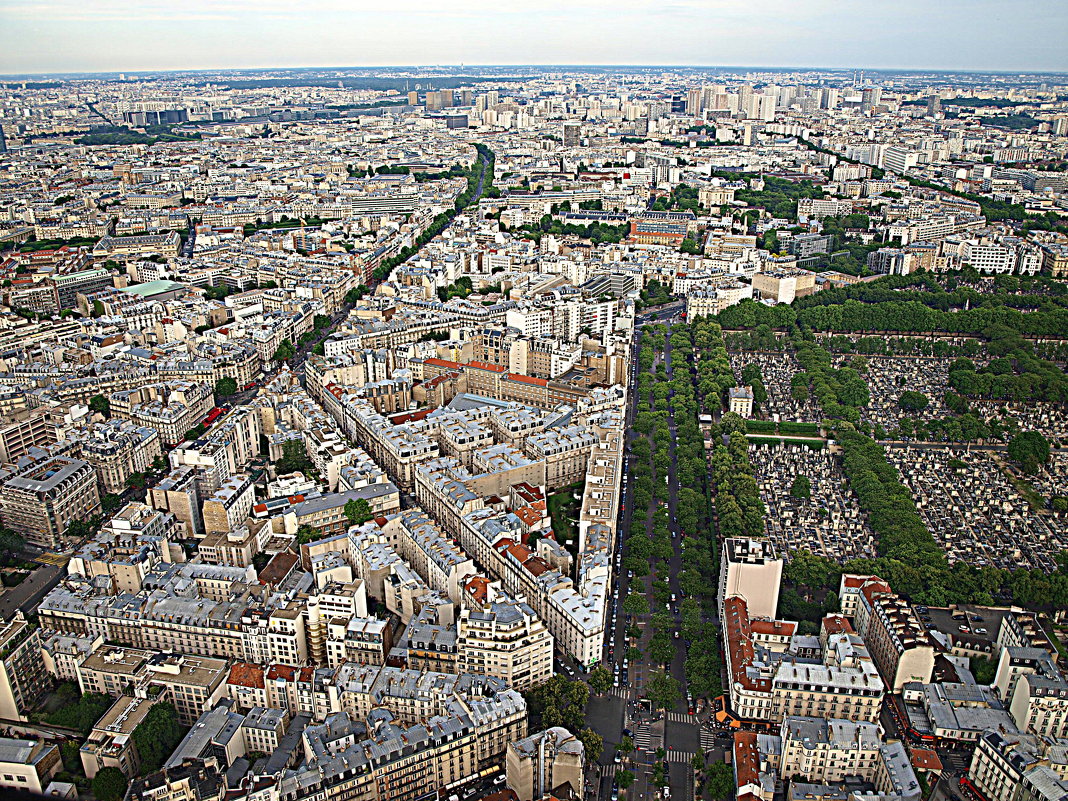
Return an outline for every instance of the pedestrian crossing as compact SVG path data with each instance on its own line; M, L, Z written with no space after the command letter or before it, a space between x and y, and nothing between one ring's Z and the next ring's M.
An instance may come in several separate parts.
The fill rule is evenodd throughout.
M673 712L666 712L666 719L670 721L681 723L696 724L697 722L697 717L688 714Z
M63 567L69 562L70 558L69 556L52 553L46 553L37 557L35 560L40 563L59 567Z
M598 765L598 778L601 780L608 778L614 779L616 773L619 768L619 766L615 764L611 764L607 765Z
M623 699L629 698L631 694L631 688L626 686L621 686L619 687L614 687L610 690L609 695Z
M633 739L637 749L648 751L655 751L659 744L647 723L636 727Z
M693 752L670 750L666 754L666 761L670 763L686 764L690 762L694 756Z
M702 727L700 734L700 738L701 748L706 751L711 749L715 746L716 740L715 733Z

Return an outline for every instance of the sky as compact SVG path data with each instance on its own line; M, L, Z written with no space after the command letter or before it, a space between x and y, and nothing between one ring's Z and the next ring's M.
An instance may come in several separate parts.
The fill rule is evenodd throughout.
M357 0L0 0L0 74L294 67L491 64L563 64L706 65L1020 71L1068 71L1068 0L399 0L395 3Z

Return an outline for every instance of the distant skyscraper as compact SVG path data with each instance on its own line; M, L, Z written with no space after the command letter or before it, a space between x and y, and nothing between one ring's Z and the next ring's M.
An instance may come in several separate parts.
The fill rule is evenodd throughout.
M418 91L409 91L407 96L408 98L408 104L413 106L418 104Z
M5 135L2 126L0 126L0 154L8 152Z
M702 110L702 91L699 87L687 91L686 106L686 114L692 116L696 116L700 114Z
M934 116L941 112L941 105L940 96L936 95L932 95L927 98L927 115Z
M576 122L565 122L562 126L562 143L564 147L578 147L581 142L581 125Z

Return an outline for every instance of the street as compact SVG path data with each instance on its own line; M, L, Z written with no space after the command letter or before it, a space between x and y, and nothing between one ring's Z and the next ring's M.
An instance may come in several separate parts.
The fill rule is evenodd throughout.
M621 606L630 588L647 595L653 608L652 575L630 580L620 561L627 555L623 542L635 517L628 480L635 457L628 452L620 514L616 561L614 625L610 617L606 633L604 663L612 669L616 684L607 696L592 698L587 713L587 723L605 739L605 748L596 771L596 799L611 800L616 770L625 769L635 774L634 784L627 794L632 798L654 798L659 792L651 782L659 748L668 764L668 784L672 798L693 799L694 779L691 758L696 754L711 751L714 758L723 759L723 748L717 748L713 732L701 728L699 717L688 713L684 640L677 639L676 653L667 667L669 674L680 683L680 700L674 709L650 711L648 703L642 703L653 671L661 668L646 657L653 627L639 622L643 632L637 646L643 658L633 661L626 658L629 646L626 629L629 621ZM673 410L667 414L671 435L667 509L673 552L667 563L666 581L674 599L684 597L679 584L684 536L677 522L678 505L675 442L676 429ZM628 431L634 422L637 402L637 337L632 343L630 387L631 398L627 413ZM673 318L682 307L675 302L638 317L637 327L661 318ZM635 752L616 763L616 748L626 730L635 746ZM669 382L674 374L670 342L665 342L665 351L653 365L663 363ZM653 535L655 502L643 511L646 535ZM677 601L665 608L677 630L682 622Z

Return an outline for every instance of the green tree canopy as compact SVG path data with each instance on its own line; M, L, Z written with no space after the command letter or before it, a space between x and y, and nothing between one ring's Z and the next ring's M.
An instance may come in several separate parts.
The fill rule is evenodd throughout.
M168 702L162 702L154 705L134 731L132 737L140 756L143 773L149 773L159 769L172 752L184 735L183 729L180 725L173 705Z
M235 379L231 377L224 377L217 380L215 386L215 395L218 397L224 397L232 395L236 393L239 388Z
M929 404L929 399L922 393L910 390L902 393L898 401L898 405L903 411L910 412L917 412L926 408Z
M272 361L290 361L295 355L296 351L292 343L289 339L284 339L276 349L272 357Z
M794 479L791 487L790 494L795 498L805 500L811 498L811 483L809 478L804 475L797 475Z
M591 671L588 680L591 689L595 694L602 695L610 691L613 685L613 676L611 671L603 665L599 665Z
M681 697L680 682L669 674L657 670L648 685L648 696L654 707L661 708L667 710L673 709L678 703Z
M372 519L373 513L369 503L364 499L351 499L344 505L344 513L350 524L351 525L361 525Z
M98 801L119 801L124 797L128 784L128 780L121 770L115 767L108 766L100 769L92 780L91 787L92 792Z
M716 801L733 798L735 791L735 784L733 772L730 766L723 762L715 762L708 768L706 784L710 797Z
M636 615L647 614L649 611L649 602L645 595L633 591L628 594L623 603L623 609L627 614Z
M299 471L307 474L313 467L312 463L306 452L303 440L288 440L283 444L282 456L273 464L278 474L284 474Z
M1050 447L1046 438L1040 433L1036 431L1025 431L1015 436L1009 441L1007 449L1009 456L1020 465L1024 472L1032 474L1037 473L1040 467L1048 463L1050 456Z

